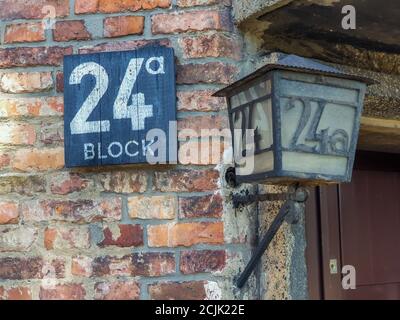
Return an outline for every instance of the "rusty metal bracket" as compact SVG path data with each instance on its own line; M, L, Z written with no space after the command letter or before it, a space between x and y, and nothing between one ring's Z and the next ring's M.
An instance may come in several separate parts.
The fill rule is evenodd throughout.
M237 288L242 288L245 284L272 240L282 224L285 221L290 224L294 224L299 221L301 214L304 214L305 203L309 195L308 189L296 185L289 187L289 193L279 194L271 194L247 196L237 195L233 197L233 200L235 208L260 201L273 201L286 200L279 212L271 224L268 230L259 243L245 269L236 282Z

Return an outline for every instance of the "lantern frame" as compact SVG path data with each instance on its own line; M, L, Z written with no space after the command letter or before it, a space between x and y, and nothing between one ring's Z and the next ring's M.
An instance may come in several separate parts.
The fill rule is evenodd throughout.
M251 126L251 110L256 104L269 99L271 100L272 134L272 145L268 149L254 151L254 155L273 151L273 165L272 170L246 175L236 175L236 183L254 183L291 184L300 182L304 184L316 185L329 183L350 182L356 149L365 94L366 86L375 82L368 78L347 74L329 66L323 65L314 61L293 55L289 55L273 64L268 64L255 72L231 85L215 93L214 96L225 97L227 101L230 127L232 135L232 144L236 156L237 148L234 138L234 131L233 114L239 112L246 112L241 109L249 108L248 126ZM331 103L348 107L353 107L355 111L351 134L347 134L348 142L348 147L347 151L333 153L328 151L334 147L322 147L318 150L304 150L307 146L302 150L299 144L296 149L282 147L282 125L286 125L282 120L282 98L297 101L303 101L303 108L306 108L306 103L317 102L319 106L323 104L322 113L326 104ZM346 169L343 174L334 174L315 172L306 172L286 170L283 165L283 152L289 152L304 153L325 156L340 156L347 159ZM303 82L310 85L324 86L339 90L344 89L358 91L357 100L353 103L325 98L313 98L311 93L308 97L304 95L293 96L283 95L283 80L295 81L299 79ZM265 81L271 81L271 92L239 106L232 107L231 98ZM316 131L319 122L315 123L314 119L306 119L312 121L311 126L315 128L314 134L318 135ZM335 134L344 136L345 130L336 129ZM304 120L305 112L303 112L299 122Z

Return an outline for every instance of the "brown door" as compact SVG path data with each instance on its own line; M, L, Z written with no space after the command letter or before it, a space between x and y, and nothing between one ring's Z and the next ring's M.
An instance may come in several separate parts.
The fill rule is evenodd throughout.
M314 189L307 210L307 224L308 250L307 254L310 283L310 298L337 299L400 299L400 155L363 152L358 152L353 176L352 183ZM343 290L341 268L347 265L354 266L356 273L356 290Z

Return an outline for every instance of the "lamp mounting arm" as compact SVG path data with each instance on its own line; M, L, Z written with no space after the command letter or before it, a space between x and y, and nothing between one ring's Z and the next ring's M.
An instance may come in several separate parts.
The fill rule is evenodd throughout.
M309 195L308 190L303 187L298 187L298 185L289 187L289 192L285 194L271 194L247 196L236 196L234 200L234 206L237 207L260 201L269 201L286 200L271 224L268 230L261 240L254 252L250 260L242 274L239 277L237 281L237 287L242 288L257 265L259 261L277 232L285 220L290 224L294 224L299 221L300 215L304 213L305 203Z

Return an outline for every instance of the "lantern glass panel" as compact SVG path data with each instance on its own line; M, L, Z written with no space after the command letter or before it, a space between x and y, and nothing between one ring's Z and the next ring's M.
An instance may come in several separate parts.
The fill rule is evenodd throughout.
M263 80L244 89L230 98L230 114L233 131L234 141L234 148L236 167L238 176L245 176L274 170L274 158L272 149L273 141L273 126L272 113L271 90L271 79Z
M352 85L352 81L343 80L339 83L317 83L315 76L294 74L284 71L280 83L280 102L282 157L282 170L287 172L300 173L340 177L345 177L348 173L353 138L355 134L356 124L361 105L360 100L360 90Z

